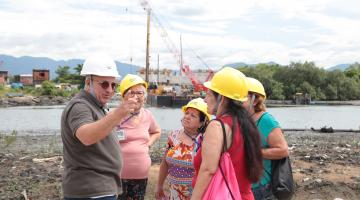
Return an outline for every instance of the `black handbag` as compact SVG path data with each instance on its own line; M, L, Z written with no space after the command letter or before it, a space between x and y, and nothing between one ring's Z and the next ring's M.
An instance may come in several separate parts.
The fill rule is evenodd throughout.
M291 199L294 192L294 183L293 179L292 170L290 159L289 157L287 157L277 160L272 160L272 174L271 187L273 195L280 200L286 200Z

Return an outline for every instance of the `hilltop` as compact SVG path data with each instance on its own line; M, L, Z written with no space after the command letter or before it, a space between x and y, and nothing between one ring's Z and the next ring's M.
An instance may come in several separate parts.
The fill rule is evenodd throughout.
M251 64L243 62L242 62L229 63L225 65L223 66L233 67L231 68L246 67L255 67L260 64L270 65L274 65L285 66L272 61L264 63L263 63L261 63ZM325 70L329 71L338 70L344 71L352 64L337 64L339 65L331 66L324 67Z
M80 59L74 58L76 59L62 60L55 60L50 58L44 57L35 57L27 56L17 57L1 54L0 55L0 63L2 60L2 65L0 66L0 70L8 71L10 75L28 74L32 74L32 69L50 69L50 79L54 79L57 76L55 72L58 66L68 66L72 69L78 65L83 63L85 59ZM116 61L117 68L121 76L123 76L129 73L136 73L140 67L138 66L125 63Z

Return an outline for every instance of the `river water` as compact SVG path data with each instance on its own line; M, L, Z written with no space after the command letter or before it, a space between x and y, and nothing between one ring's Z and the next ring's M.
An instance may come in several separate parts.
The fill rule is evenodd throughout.
M330 126L336 129L360 129L360 121L358 115L360 112L360 106L304 106L302 107L284 107L268 108L268 110L279 122L282 128L291 129L295 128L304 129L309 129L312 127L318 129L324 126ZM12 130L16 130L20 135L27 134L35 135L38 134L59 134L60 130L60 120L62 111L65 106L26 106L22 107L16 107L0 108L0 133L9 134ZM163 130L167 130L180 128L180 122L182 115L181 109L167 108L160 108L150 107L150 109Z

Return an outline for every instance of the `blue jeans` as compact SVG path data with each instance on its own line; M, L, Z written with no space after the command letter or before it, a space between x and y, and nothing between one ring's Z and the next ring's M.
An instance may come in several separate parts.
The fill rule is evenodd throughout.
M274 200L276 199L273 195L271 191L271 188L269 184L265 185L260 185L260 186L256 188L252 188L252 190L255 200Z
M113 195L115 196L109 196L97 198L66 198L65 196L64 200L116 200L117 198L117 196Z

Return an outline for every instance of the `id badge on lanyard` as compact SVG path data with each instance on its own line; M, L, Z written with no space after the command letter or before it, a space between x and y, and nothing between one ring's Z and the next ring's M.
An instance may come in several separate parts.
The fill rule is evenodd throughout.
M136 115L140 114L139 113L135 113L133 114L122 122L121 123L121 124L117 126L116 130L116 134L119 141L122 141L126 139L126 137L125 130L120 127L127 122L133 117Z
M120 128L119 128L116 130L116 134L119 141L122 141L126 139L125 130Z

